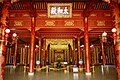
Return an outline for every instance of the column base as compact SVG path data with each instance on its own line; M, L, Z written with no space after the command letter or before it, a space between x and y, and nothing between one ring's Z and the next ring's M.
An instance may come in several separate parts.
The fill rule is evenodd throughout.
M86 72L85 74L87 75L91 75L91 72Z
M28 75L34 75L34 72L28 72Z

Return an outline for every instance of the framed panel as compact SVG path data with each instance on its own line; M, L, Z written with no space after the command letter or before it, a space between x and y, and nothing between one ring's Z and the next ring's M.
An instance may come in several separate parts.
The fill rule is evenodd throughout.
M71 18L72 16L72 3L48 3L47 8L48 6L48 18Z

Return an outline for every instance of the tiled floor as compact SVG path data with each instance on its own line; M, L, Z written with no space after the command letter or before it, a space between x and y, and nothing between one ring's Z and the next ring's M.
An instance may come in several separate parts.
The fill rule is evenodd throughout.
M93 71L91 76L86 76L84 71L83 71L76 73L71 72L67 73L66 73L62 71L51 71L47 73L45 72L40 72L42 71L35 72L35 75L33 76L28 76L28 73L23 71L23 67L16 67L18 68L14 69L13 68L8 66L6 67L5 68L5 73L4 80L117 80L117 74L115 68L115 66L112 65L106 66L105 70L104 68L100 66L96 66L95 68L95 72L94 73Z

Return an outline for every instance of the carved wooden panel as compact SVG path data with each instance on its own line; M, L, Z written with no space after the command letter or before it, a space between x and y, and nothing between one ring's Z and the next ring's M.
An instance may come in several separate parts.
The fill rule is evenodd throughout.
M45 22L45 26L55 26L55 21L53 20L46 20Z
M65 20L64 23L65 23L64 26L74 26L74 20Z
M23 26L23 21L17 20L14 21L14 26Z
M105 26L105 20L97 20L96 23L97 21L97 26Z
M45 10L39 10L38 12L37 10L36 26L37 27L41 28L44 27L49 27L53 28L51 27L55 28L53 27L60 28L58 27L63 27L67 28L66 27L80 28L82 27L83 29L84 25L83 16L83 11L81 10L74 10L72 15L74 16L72 18L64 19L66 18L62 19L64 18L58 19L57 18L51 19L47 18L47 11ZM112 19L109 9L108 11L102 10L98 10L100 11L96 10L95 12L95 9L89 17L88 20L89 23L88 24L89 27L98 27L100 28L101 26L104 27L102 26L106 27L111 26L112 28L113 24ZM12 26L16 27L18 26L20 27L21 25L21 29L23 27L31 27L31 19L29 15L26 11L11 11L9 18L10 21L9 22L10 27L14 27Z

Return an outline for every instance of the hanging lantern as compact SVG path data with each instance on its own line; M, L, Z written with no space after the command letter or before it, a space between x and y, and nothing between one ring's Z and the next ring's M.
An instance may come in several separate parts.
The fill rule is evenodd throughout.
M110 3L110 0L102 0L105 2Z
M117 33L115 32L117 32L116 28L113 28L112 30L113 34L113 38L116 39L117 35Z
M17 34L15 33L13 33L12 37L12 41L14 44L15 38L16 40Z
M12 36L15 38L17 37L17 34L15 33L14 32Z
M103 33L102 34L103 42L107 42L107 33L105 32Z
M107 38L108 37L104 36L104 42L107 42Z
M38 51L39 50L39 46L37 44L35 50Z
M5 29L5 40L9 39L8 38L8 34L10 33L10 29Z

